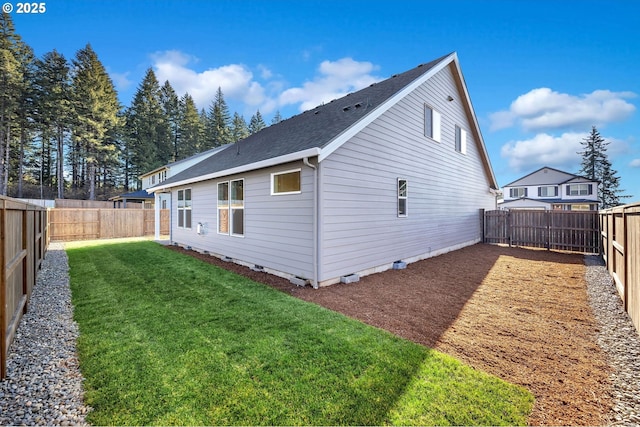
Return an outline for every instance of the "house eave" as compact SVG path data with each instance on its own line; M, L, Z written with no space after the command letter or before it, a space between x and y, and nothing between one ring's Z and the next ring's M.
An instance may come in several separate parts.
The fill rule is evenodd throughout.
M303 159L307 157L315 157L320 155L322 150L317 146L312 148L252 163L199 176L171 183L167 185L160 184L156 186L147 189L146 191L150 193L163 192L172 188L209 180L218 178L265 168Z

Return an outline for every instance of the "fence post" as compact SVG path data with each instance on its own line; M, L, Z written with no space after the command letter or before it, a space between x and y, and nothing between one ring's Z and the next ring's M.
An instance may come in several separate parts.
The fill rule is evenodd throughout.
M6 368L7 346L6 341L7 323L6 319L7 313L5 312L7 307L6 296L6 256L5 252L6 226L6 205L5 200L0 200L0 315L0 378L5 378L6 374Z
M481 224L480 222L481 238L481 243L485 243L486 230L485 229L485 209L481 208L480 211L480 218ZM157 228L159 231L159 216L158 214L157 223ZM159 238L159 234L158 233L158 237L155 238Z

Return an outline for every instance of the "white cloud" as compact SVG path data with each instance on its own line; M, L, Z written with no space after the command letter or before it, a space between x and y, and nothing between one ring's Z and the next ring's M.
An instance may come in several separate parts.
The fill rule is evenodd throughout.
M502 146L501 151L501 156L508 159L509 166L516 171L521 171L537 166L542 166L563 167L567 169L576 169L580 161L580 156L578 152L583 150L580 142L589 134L585 133L565 133L558 137L553 136L545 133L541 133L530 139L510 142Z
M118 73L113 72L109 72L109 75L115 86L118 91L124 91L128 89L133 83L129 78L130 72Z
M630 162L629 166L635 168L640 168L640 158L636 159L635 159Z
M635 111L636 107L625 100L637 96L632 92L614 92L607 90L597 90L591 93L578 96L557 92L547 88L537 88L519 97L511 103L509 110L499 111L490 115L491 123L491 130L498 130L518 125L527 131L540 131L567 128L581 128L624 120Z
M382 79L370 74L379 68L370 62L362 62L356 61L351 58L343 58L336 61L330 61L326 60L321 63L318 70L320 74L312 80L305 82L302 86L288 89L281 93L279 100L280 105L300 104L300 111L308 110L321 104L343 96L349 93L367 86Z
M253 80L253 74L246 66L239 64L226 65L216 68L212 68L199 72L189 67L193 63L197 62L196 58L178 51L155 52L152 56L155 72L160 84L168 79L178 94L190 93L199 108L207 108L215 97L216 89L221 88L226 100L236 100L253 107L258 106L264 102L266 98L264 88L257 82Z

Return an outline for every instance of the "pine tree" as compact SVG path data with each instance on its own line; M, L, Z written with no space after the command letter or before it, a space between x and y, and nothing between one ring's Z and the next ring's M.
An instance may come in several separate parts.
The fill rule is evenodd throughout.
M180 100L180 142L177 159L182 159L197 154L200 150L200 146L202 142L204 131L204 125L202 122L193 98L187 92Z
M588 137L584 138L581 143L585 150L578 152L582 157L581 168L578 174L598 182L598 197L601 208L606 208L619 205L620 203L619 198L628 196L618 196L623 190L619 189L620 181L616 171L612 169L611 164L607 157L607 146L610 144L602 138L596 127L592 125L592 129Z
M257 110L257 111L251 118L249 124L249 130L250 134L254 134L258 132L266 127L266 123L265 123L259 110Z
M75 119L72 136L74 143L74 152L72 156L72 166L73 182L77 189L81 183L88 186L88 196L89 200L95 200L97 182L100 177L99 173L114 162L117 146L116 136L118 127L121 125L119 112L121 108L113 84L104 67L89 44L84 48L78 51L73 61L74 69L72 88L73 112Z
M172 155L170 161L175 161L179 159L178 148L180 136L180 123L181 119L180 108L180 100L168 79L160 89L160 101L165 115L168 121L170 130L170 138L172 146Z
M280 123L283 119L279 111L276 111L276 112L271 121L272 126L274 124Z
M214 100L211 105L208 117L206 129L206 145L203 149L207 149L227 144L232 142L231 129L231 120L228 108L221 89L219 86Z
M58 198L64 198L64 147L67 134L71 127L71 86L69 65L65 57L54 50L44 55L42 59L37 61L36 84L36 95L35 100L37 112L37 120L40 131L43 153L50 136L55 142L56 159L55 172L55 179Z
M232 138L232 142L237 142L249 136L250 134L246 122L242 116L236 112L234 115L231 128Z

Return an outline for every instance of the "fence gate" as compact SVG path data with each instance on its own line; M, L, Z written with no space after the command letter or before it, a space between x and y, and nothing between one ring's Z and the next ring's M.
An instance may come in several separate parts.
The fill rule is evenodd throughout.
M486 211L484 217L484 243L490 243L509 244L511 246L522 246L588 253L600 253L599 219L597 211L564 211L542 210L497 210L493 211Z

